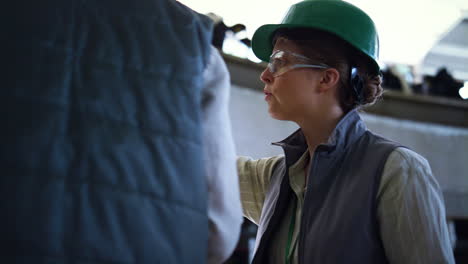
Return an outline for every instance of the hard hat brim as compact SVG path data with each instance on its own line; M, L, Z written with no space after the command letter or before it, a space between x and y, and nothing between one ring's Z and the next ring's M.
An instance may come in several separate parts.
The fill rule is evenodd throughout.
M291 27L291 25L285 24L267 24L258 28L254 34L252 38L252 49L255 55L261 60L265 62L268 62L273 49L273 42L272 44L274 34L277 29Z
M255 55L263 61L268 61L273 48L272 40L275 31L281 28L308 28L320 30L333 34L349 44L359 52L369 59L375 70L379 70L378 58L379 50L379 43L377 31L374 23L370 17L363 11L357 7L347 2L340 0L305 0L291 6L287 13L280 24L270 24L264 25L257 29L252 39L252 48Z
M254 34L252 38L252 50L256 56L256 57L265 62L268 62L273 50L273 38L276 30L284 28L297 28L301 27L306 28L312 28L305 25L295 24L267 24L258 28ZM375 59L357 49L356 48L356 52L360 52L364 55L369 58L371 63L375 69L379 70L381 67L378 60ZM321 28L317 27L316 29L325 30ZM328 33L334 34L332 31Z

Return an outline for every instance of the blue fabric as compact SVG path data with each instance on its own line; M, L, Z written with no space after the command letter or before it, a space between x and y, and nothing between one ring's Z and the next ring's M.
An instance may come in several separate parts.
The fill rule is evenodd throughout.
M210 20L171 0L47 1L16 1L13 5L3 6L4 16L10 23L1 46L2 64L7 66L2 75L0 114L0 165L2 172L0 179L0 263L205 263L208 231L206 182L203 171L200 121L202 74L208 60L211 35Z

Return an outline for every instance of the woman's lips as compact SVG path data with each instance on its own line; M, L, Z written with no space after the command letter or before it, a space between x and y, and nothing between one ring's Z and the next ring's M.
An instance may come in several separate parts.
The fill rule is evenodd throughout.
M265 100L267 100L271 97L272 93L268 92L269 91L264 90L265 98Z

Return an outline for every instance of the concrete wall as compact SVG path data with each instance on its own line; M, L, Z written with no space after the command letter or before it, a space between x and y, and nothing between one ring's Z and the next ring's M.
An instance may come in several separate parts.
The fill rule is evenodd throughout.
M230 111L233 130L233 134L238 154L249 156L253 158L258 158L282 154L283 153L281 147L271 145L272 142L280 141L286 137L299 128L295 123L275 120L269 116L266 102L262 93L249 89L242 88L233 84L231 91Z
M468 217L468 129L392 118L368 114L361 114L369 129L390 139L400 142L426 157L431 165L434 173L446 195L447 209L452 216ZM298 128L296 124L289 122L273 120L267 112L267 105L261 92L236 85L232 85L230 109L234 138L238 154L250 156L256 158L282 154L282 148L270 144L271 142L280 141Z
M459 100L448 98L432 96L416 95L410 95L398 91L386 90L383 97L379 102L366 110L367 112L381 116L386 116L394 118L401 119L438 124L449 126L468 128L468 100ZM230 72L232 83L240 86L249 88L261 93L263 90L264 85L258 78L267 65L263 63L258 64L251 61L224 54L223 55L225 61Z

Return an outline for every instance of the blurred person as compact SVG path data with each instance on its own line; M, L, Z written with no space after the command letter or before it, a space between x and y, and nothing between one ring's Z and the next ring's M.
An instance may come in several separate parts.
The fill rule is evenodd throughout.
M2 61L10 66L2 72L1 132L0 165L2 169L0 184L0 255L3 263L220 263L229 257L236 245L242 220L234 152L227 107L230 83L226 67L217 50L211 46L211 20L172 0L136 1L48 1L19 1L2 6L2 17L10 22L3 32L7 36L1 43Z
M281 24L262 25L255 33L252 40L253 50L257 57L269 64L261 75L269 113L274 119L294 121L300 128L284 140L274 144L283 147L285 155L255 160L245 157L238 157L238 169L244 215L258 225L258 229L253 263L318 263L322 264L381 263L408 264L455 263L448 233L442 193L426 159L409 149L373 133L367 129L358 112L361 107L374 103L382 94L380 70L377 62L379 46L377 31L371 18L357 7L340 0L307 0L292 5Z

